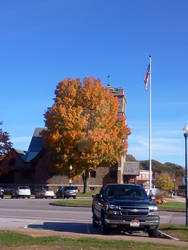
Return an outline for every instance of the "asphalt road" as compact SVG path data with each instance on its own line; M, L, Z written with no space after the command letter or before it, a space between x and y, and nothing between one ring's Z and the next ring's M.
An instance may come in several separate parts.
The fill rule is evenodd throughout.
M48 200L38 199L0 199L0 229L26 229L46 229L56 231L87 234L95 234L99 233L98 230L93 228L91 224L91 220L92 214L90 208L53 206L49 204L54 200L46 199ZM185 213L173 212L166 212L160 211L161 224L162 223L185 224Z

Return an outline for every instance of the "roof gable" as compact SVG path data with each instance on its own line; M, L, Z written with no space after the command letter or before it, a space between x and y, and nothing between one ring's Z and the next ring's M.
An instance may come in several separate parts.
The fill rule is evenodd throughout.
M44 147L44 143L42 139L41 132L45 129L43 128L36 128L35 130L29 146L26 156L25 160L26 162L30 162L33 158L35 158L42 149Z

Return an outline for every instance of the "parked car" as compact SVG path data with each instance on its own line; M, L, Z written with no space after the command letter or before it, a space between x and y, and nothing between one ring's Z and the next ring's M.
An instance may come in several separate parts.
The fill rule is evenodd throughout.
M93 227L100 226L101 232L103 233L107 233L114 228L130 233L133 231L143 231L147 232L150 237L158 237L158 228L160 220L158 213L157 204L152 200L148 197L146 192L142 186L133 184L113 184L109 185L103 186L99 194L93 196L92 209L93 217Z
M4 188L2 187L0 187L0 196L3 200L4 196Z
M52 190L47 189L49 188L41 188L41 189L35 192L35 198L54 198L55 196L54 191Z
M15 188L8 186L4 188L4 195L12 195L13 192L15 192Z
M178 196L186 197L186 192L183 190L178 190L177 193Z
M24 197L30 198L31 194L31 190L30 190L29 186L19 186L12 192L11 197L14 198L20 198L18 197L26 198Z
M61 186L63 187L59 187L58 191L56 193L56 198L67 198L67 199L71 197L74 199L76 199L76 196L78 191L77 187L71 186Z

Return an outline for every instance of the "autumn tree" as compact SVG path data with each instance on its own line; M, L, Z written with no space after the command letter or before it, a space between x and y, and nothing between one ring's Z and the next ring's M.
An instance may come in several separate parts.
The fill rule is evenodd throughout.
M160 174L157 178L155 182L156 187L158 187L162 189L163 190L169 190L173 189L174 185L172 178L170 177L168 173L164 173Z
M7 132L3 132L2 128L1 130L0 128L0 161L3 159L7 157L8 157L8 153L11 152L12 144L9 139L9 136ZM1 162L0 163L0 176L7 173L8 171L8 170L7 166L2 165ZM2 125L2 122L0 122L0 125Z
M84 187L84 192L86 192L87 183L89 171L94 169L99 166L109 166L114 164L119 160L120 156L126 154L127 148L127 137L130 131L125 122L125 116L117 116L119 103L117 97L115 97L110 93L108 88L103 88L101 81L94 78L84 78L83 85L79 78L74 80L66 79L60 82L57 86L55 92L54 104L49 108L45 114L45 124L47 128L43 133L43 137L46 147L51 153L52 164L57 173L68 174L70 165L72 166L72 176L78 176L82 174Z
M1 130L0 128L0 160L2 160L10 151L12 147L12 143L10 142L8 133L7 132L3 132L2 128ZM2 122L0 122L0 125L2 125Z

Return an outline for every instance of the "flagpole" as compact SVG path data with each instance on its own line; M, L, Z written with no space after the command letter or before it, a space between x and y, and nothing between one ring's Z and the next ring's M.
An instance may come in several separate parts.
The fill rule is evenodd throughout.
M150 92L149 97L149 192L152 193L152 130L151 113L151 87L152 83L151 72L151 56L149 56L150 70L149 69L150 77L150 85L149 94Z

